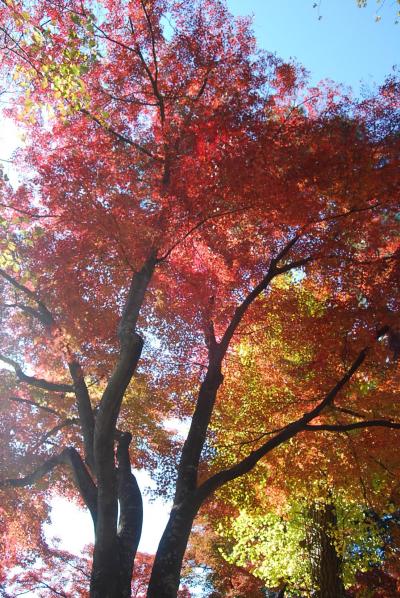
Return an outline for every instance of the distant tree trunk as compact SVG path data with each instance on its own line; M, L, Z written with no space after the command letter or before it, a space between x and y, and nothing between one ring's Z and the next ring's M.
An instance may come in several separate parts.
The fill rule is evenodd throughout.
M308 531L308 544L311 566L311 575L316 598L345 598L345 591L342 579L342 562L335 548L332 535L337 526L337 520L335 508L333 504L328 502L322 505L313 505L310 510L311 522Z

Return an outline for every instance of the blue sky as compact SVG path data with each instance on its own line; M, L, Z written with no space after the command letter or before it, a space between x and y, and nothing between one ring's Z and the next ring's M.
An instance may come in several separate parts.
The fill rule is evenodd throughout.
M235 15L254 15L254 28L258 42L264 48L275 53L284 59L294 58L310 71L313 84L326 77L353 87L356 94L360 92L360 80L370 88L374 83L381 84L396 62L400 64L400 24L394 24L397 7L396 0L387 0L379 6L375 0L369 0L367 8L358 8L355 0L322 0L318 3L311 0L228 0L228 6ZM376 14L382 18L379 22L374 21ZM313 8L314 3L318 4L318 8Z

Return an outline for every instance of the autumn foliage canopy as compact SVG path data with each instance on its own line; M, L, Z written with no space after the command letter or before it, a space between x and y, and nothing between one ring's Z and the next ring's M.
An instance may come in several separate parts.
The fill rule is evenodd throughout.
M1 471L3 560L0 580L6 593L15 565L29 567L40 559L43 596L51 596L51 580L42 569L57 571L65 554L50 551L42 532L52 496L62 494L88 507L94 521L95 537L91 582L81 563L75 561L77 595L110 598L131 596L132 569L142 526L141 495L131 468L150 470L161 495L173 497L173 509L154 561L140 554L137 574L148 568L148 598L176 597L182 564L192 524L200 509L204 529L215 535L221 520L244 508L281 509L293 491L322 500L332 491L352 504L365 504L366 497L377 511L398 504L399 369L396 361L400 351L399 290L400 275L398 157L399 84L390 78L375 95L356 102L330 82L310 89L304 69L257 49L249 20L232 18L222 0L28 1L6 0L0 4L3 82L12 92L8 114L24 132L24 146L15 156L21 182L17 188L1 180L1 373ZM171 430L171 422L185 432L186 440ZM14 583L32 584L32 575Z

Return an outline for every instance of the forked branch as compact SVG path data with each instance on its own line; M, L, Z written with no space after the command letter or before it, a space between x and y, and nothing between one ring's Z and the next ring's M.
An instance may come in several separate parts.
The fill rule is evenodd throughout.
M82 460L78 452L72 447L67 447L59 454L51 457L31 473L25 476L20 478L0 480L0 488L5 488L9 487L20 488L33 485L42 478L48 474L56 467L60 465L66 465L70 467L76 484L80 493L92 516L93 522L96 523L97 511L97 489Z
M306 429L309 423L323 412L325 408L333 404L336 397L343 388L351 379L361 366L365 359L369 350L368 346L361 351L348 369L334 386L316 406L316 407L298 419L284 427L280 432L270 439L257 449L253 451L245 458L233 466L219 472L211 477L200 486L197 491L200 501L202 501L218 488L224 484L237 478L251 471L261 458L277 447Z
M74 392L77 400L77 405L84 439L85 453L85 458L92 471L94 471L94 455L93 451L94 435L94 417L88 391L80 365L67 346L66 352L69 370L73 381L73 385L62 384L50 382L45 380L26 375L22 370L18 363L4 356L0 356L0 360L13 367L18 378L23 382L49 391L64 392ZM37 308L18 303L14 305L42 323L47 331L52 335L57 333L62 335L62 331L57 326L55 319L49 310L37 294L0 268L0 275L4 278L15 288L20 291L28 298L36 303Z
M301 260L295 261L285 266L279 267L279 262L286 257L291 250L298 241L301 236L295 235L279 252L275 258L271 259L268 269L264 277L248 294L240 305L236 309L232 318L220 342L220 353L222 359L226 352L234 334L251 304L260 296L262 292L266 290L273 278L283 273L309 262L314 257L310 256Z
M4 270L5 269L0 268L0 275L16 289L24 294L24 295L37 304L38 308L37 310L25 305L19 305L17 306L26 311L41 321L46 326L50 326L54 323L54 319L51 313L37 294Z
M209 361L206 374L200 388L198 397L188 434L183 447L178 472L178 478L176 488L175 503L182 501L189 492L193 492L196 488L199 463L218 390L223 381L222 369L222 363L233 335L251 304L268 286L274 277L280 274L277 263L288 254L300 237L296 236L287 243L270 263L267 273L257 286L251 291L237 308L220 342L216 342L213 330L209 330L208 339Z
M125 392L131 380L142 352L143 340L136 330L137 322L147 289L153 274L156 264L156 252L152 251L142 268L133 275L121 319L117 330L120 343L120 351L118 359L101 399L95 422L94 441L95 464L98 483L98 524L95 548L94 558L102 560L107 554L111 555L115 545L116 535L115 525L118 513L118 494L116 482L117 474L115 464L114 444L117 420Z

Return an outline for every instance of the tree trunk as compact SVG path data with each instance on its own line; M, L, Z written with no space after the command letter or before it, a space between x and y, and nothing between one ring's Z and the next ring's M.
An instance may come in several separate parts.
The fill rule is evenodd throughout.
M134 561L141 535L143 516L143 507L141 493L135 477L132 473L129 454L129 446L133 436L129 433L120 433L118 439L118 445L116 454L118 463L117 476L117 491L119 507L119 519L117 533L114 537L114 541L106 542L107 552L103 544L95 542L95 546L91 582L91 598L131 598L131 584Z
M183 504L173 506L169 520L162 537L157 551L147 592L147 598L176 598L179 587L182 563L194 519L197 513L199 506L189 497Z
M120 563L118 545L116 540L114 547L106 551L101 551L101 545L94 554L91 578L90 594L90 598L122 598L122 589L120 586Z
M311 523L308 534L308 538L311 566L311 575L316 598L344 598L345 591L342 579L342 562L336 550L333 539L333 533L337 526L337 521L335 508L333 504L329 503L321 505L315 505L310 509Z
M106 567L99 568L95 559L93 562L91 585L90 598L131 598L131 581L133 565L133 560L130 553L119 540L116 545L114 554L108 554L109 559ZM105 555L102 555L102 563L107 562Z

